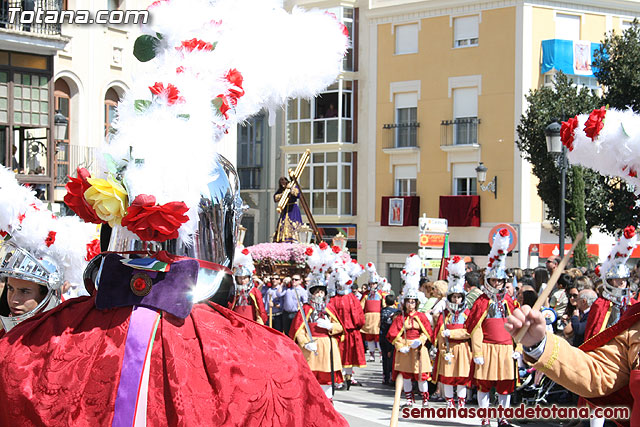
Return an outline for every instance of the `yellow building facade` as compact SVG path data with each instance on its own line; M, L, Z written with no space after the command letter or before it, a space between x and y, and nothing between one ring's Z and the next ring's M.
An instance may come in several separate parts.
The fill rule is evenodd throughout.
M399 288L399 272L407 255L418 250L417 216L453 218L453 223L468 211L477 217L470 225L449 227L451 253L471 257L481 267L486 266L490 232L497 224L510 224L518 235L517 243L507 262L509 266L534 267L539 265L535 250L541 244L557 244L558 239L545 219L543 203L537 195L537 181L526 161L522 159L515 143L519 119L526 108L525 94L551 82L558 68L571 76L577 84L599 89L591 72L562 69L563 54L559 46L586 46L589 59L592 49L611 31L622 31L640 12L640 1L507 1L429 0L421 1L371 0L344 2L292 2L286 6L298 5L307 8L349 7L354 9L354 69L340 77L354 82L353 121L356 133L352 143L334 148L352 153L354 208L351 215L326 219L331 222L351 224L356 228L355 248L360 262L374 261L382 275L389 276L395 288ZM476 170L481 162L486 168L486 182L478 183ZM595 232L591 242L606 245L612 240ZM293 148L284 142L284 153L302 150L302 146ZM404 198L403 212L399 210L394 198ZM313 151L323 150L319 145L313 144ZM316 219L321 224L325 219L320 215ZM407 222L407 209L413 213Z

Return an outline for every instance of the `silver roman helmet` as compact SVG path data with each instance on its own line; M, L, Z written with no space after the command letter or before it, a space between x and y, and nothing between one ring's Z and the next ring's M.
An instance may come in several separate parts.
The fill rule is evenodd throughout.
M505 229L501 229L494 235L491 250L488 256L489 260L487 268L484 275L485 279L481 290L489 297L494 299L496 298L501 299L504 295L506 291L504 285L500 290L492 286L489 279L498 279L506 282L507 278L505 261L510 242L509 232Z
M32 190L19 184L13 172L3 167L0 170L0 229L3 236L0 242L0 277L7 280L0 299L0 320L5 331L8 331L22 321L35 315L51 309L60 304L64 286L66 281L68 290L81 288L82 280L82 272L88 261L98 250L97 234L95 225L82 223L77 217L67 217L57 218L35 195ZM20 283L11 279L16 279L37 284L40 291L33 299L37 305L30 309L18 295Z

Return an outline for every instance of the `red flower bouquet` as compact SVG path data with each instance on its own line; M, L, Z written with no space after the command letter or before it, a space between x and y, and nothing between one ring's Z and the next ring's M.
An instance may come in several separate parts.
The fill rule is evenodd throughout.
M176 86L168 83L166 89L163 83L157 81L154 85L149 87L150 91L155 95L160 96L166 96L167 101L167 105L172 105L184 102L184 98L181 96L179 91Z
M145 241L152 241L163 242L170 239L174 239L178 237L178 230L181 225L189 220L185 213L189 210L183 202L172 202L162 205L156 205L156 200L154 196L141 194L137 196L129 207L127 215L122 220L122 226L126 227Z

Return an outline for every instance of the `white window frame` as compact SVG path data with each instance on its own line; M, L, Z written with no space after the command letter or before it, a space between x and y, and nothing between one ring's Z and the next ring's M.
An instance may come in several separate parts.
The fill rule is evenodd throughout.
M581 30L583 21L583 17L581 15L568 13L556 12L554 19L555 23L555 39L572 40L581 40ZM569 38L563 37L564 30L569 26L565 25L561 25L561 20L564 18L578 19L578 35L574 34Z
M452 16L450 19L450 24L453 28L453 49L462 48L475 47L479 45L479 26L481 22L481 15L479 14L472 15ZM475 28L464 30L460 27L465 23L470 27L475 25ZM476 22L472 22L475 18Z
M414 54L419 52L419 42L420 22L411 22L407 23L397 24L392 27L392 31L395 36L394 39L394 54L397 55ZM409 43L401 43L401 34L412 38ZM416 40L412 40L414 36Z
M394 194L399 197L406 196L417 196L417 165L396 165L394 168ZM404 183L407 187L407 191L402 191L402 186Z
M476 163L454 163L452 169L452 195L477 195L478 191L477 174L475 171ZM468 191L464 194L458 194L458 179L462 179L466 180L467 184ZM472 183L475 183L476 192L471 192Z

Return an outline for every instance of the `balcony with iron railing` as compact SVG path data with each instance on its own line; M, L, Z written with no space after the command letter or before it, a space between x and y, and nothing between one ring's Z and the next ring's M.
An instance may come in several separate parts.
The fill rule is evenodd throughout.
M5 30L30 33L40 35L48 35L59 36L61 33L61 25L59 17L57 13L62 10L62 0L5 0L0 2L0 31ZM56 11L56 15L48 13L52 11ZM42 18L36 19L36 14ZM55 17L55 20L50 17Z
M256 189L261 189L261 179L262 167L247 167L238 165L238 171L239 179L241 183L241 187L243 190Z
M446 151L450 148L475 148L479 147L478 136L478 126L481 122L479 118L475 117L468 117L466 118L458 118L451 120L442 120L441 125L441 147Z
M398 123L384 124L383 127L384 132L383 139L383 150L419 149L418 142L418 130L420 126L420 122L411 122L407 123Z
M63 142L58 142L56 146L55 167L55 184L58 188L64 186L68 180L68 175L76 176L76 171L78 167L86 168L92 176L96 176L98 172L96 154L97 148L95 147L73 145Z

